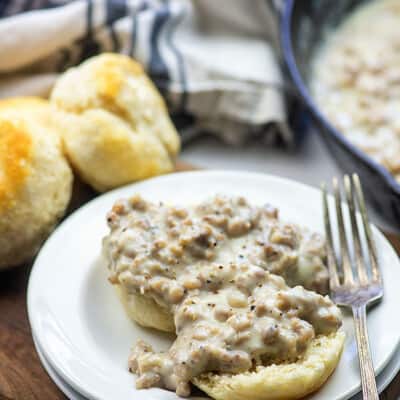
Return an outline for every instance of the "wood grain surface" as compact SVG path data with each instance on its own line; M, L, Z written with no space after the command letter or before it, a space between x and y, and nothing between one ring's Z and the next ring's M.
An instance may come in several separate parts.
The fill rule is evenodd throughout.
M35 350L27 317L26 304L26 289L31 265L26 265L7 271L0 272L0 400L57 400L66 398L48 376L41 364ZM95 193L87 186L77 181L74 188L74 193L68 213L94 197ZM380 397L384 400L397 400L400 396L400 373ZM400 255L400 237L393 235L387 236ZM178 171L193 169L190 165L182 163L177 166Z

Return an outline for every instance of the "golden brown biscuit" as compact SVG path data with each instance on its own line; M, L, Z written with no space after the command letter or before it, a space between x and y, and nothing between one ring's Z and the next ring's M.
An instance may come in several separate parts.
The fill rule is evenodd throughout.
M180 148L179 137L168 115L164 101L140 65L128 57L116 54L103 54L88 60L79 66L68 70L57 82L51 94L51 101L64 115L61 123L66 153L72 164L86 182L99 191L104 191L130 182L171 171L174 167L174 159Z
M128 293L125 287L119 284L115 284L114 286L128 316L137 323L142 326L173 333L175 333L175 325L173 316L170 311L159 306L152 298L143 296L136 292Z
M20 264L30 259L64 212L70 199L72 182L72 173L61 151L61 139L53 129L53 115L50 106L47 101L36 98L16 98L0 101L0 269Z
M326 336L320 335L313 339L302 358L295 363L275 364L264 367L259 367L253 372L248 372L234 375L226 374L216 374L210 373L194 378L193 383L213 398L217 400L292 400L302 398L320 388L334 371L340 359L344 344L345 336L344 332L340 331Z

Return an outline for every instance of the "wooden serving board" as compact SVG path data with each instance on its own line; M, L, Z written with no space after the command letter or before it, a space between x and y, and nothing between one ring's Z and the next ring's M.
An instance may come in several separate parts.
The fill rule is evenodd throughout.
M0 400L57 400L66 398L48 376L42 366L35 350L27 317L26 300L26 290L31 264L6 271L0 272ZM73 198L67 214L68 214L97 195L89 187L78 181L75 184ZM397 400L400 395L400 373L382 395L380 399L389 400ZM400 236L388 235L389 239L400 255ZM193 166L183 163L178 163L177 171L194 170Z

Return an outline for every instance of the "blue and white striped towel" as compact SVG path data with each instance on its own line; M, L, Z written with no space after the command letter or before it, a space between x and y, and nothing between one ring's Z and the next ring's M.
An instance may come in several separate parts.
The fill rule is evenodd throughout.
M262 0L31 0L0 0L0 97L34 94L47 95L58 73L101 51L114 51L130 55L141 62L166 98L171 112L178 122L186 126L186 132L194 133L208 131L219 135L231 143L239 143L249 135L264 133L268 138L279 136L288 142L292 141L288 126L284 97L281 91L282 78L275 50L277 46L277 20L272 1Z

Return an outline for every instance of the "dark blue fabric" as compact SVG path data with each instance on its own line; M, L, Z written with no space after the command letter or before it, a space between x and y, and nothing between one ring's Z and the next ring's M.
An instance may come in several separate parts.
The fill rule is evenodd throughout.
M61 1L45 0L38 1L30 0L0 0L0 18L8 17L25 12L40 9L48 9L53 8L60 7L66 4L68 0ZM11 7L15 3L20 7Z
M0 18L5 16L7 12L8 7L12 0L3 0L1 1L0 2Z
M25 0L25 1L22 8L22 12L28 11L32 9L33 7L33 0Z
M121 44L119 39L114 29L113 24L115 21L125 16L127 12L126 1L124 0L114 1L116 0L107 0L106 7L106 11L107 15L106 22L110 30L110 35L112 40L113 46L112 51L119 52L121 48Z
M93 34L93 5L92 0L87 0L86 27L86 36L81 40L82 46L80 57L80 62L95 55L99 53L101 49L99 45L96 41Z
M186 110L187 101L188 97L187 84L186 72L184 66L184 60L182 54L179 50L175 45L173 41L173 37L176 29L179 24L180 20L183 18L183 14L177 18L172 18L167 30L166 40L168 45L175 56L177 61L178 69L182 91L181 99L180 100L180 104L178 108L179 112L185 112Z
M156 10L152 30L150 37L151 53L149 65L149 70L150 74L158 87L163 91L167 88L170 78L169 74L168 69L161 55L159 48L158 40L160 31L168 20L170 15L170 11L168 6L166 4Z

